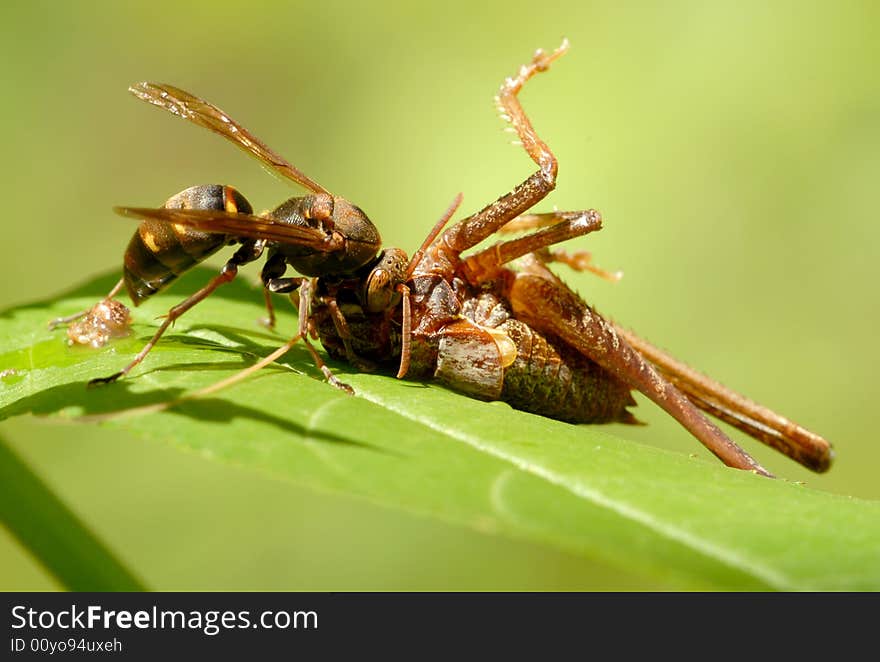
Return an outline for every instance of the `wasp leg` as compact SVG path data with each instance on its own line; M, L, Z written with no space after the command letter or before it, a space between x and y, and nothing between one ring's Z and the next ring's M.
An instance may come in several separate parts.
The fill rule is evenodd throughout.
M274 329L276 323L276 319L274 305L271 297L272 293L287 292L293 291L295 288L287 290L278 289L282 286L277 282L283 279L279 278L285 273L287 265L284 256L270 251L270 253L261 271L260 279L264 286L264 299L268 317L258 320L260 324L270 329ZM297 279L297 288L299 284L299 279Z
M68 316L56 318L50 321L48 325L50 330L54 330L57 326L70 323L71 322L85 316L95 308L91 308ZM124 285L124 279L121 278L106 296L101 301L107 301L113 298L117 295Z
M135 415L164 411L180 404L206 396L224 389L242 381L252 374L271 364L288 352L302 337L302 332L298 332L284 344L254 364L224 379L173 400L102 414L82 416L80 420L97 421L103 421L118 418L122 416Z
M328 309L338 337L342 340L346 356L346 360L360 371L365 372L372 372L376 370L376 366L371 362L358 356L354 351L351 341L352 336L345 318L334 296L325 296L320 298L320 301L326 305Z
M511 192L501 197L480 211L461 221L444 232L441 241L453 252L459 254L486 239L502 226L532 207L555 188L558 167L556 159L549 147L539 138L522 108L517 95L525 83L536 73L546 71L551 64L567 50L569 42L565 41L560 47L550 54L538 50L531 63L521 67L517 76L506 80L502 85L496 100L503 119L509 121L518 135L522 145L539 169Z
M164 321L151 339L131 362L120 371L107 377L94 379L88 382L88 386L93 386L111 383L126 375L143 360L170 326L187 311L209 296L220 286L233 280L237 274L239 266L255 260L259 258L263 249L263 242L255 241L249 241L241 246L226 263L219 274L215 277L205 286L179 304L170 309L166 315Z
M334 296L326 296L320 297L320 301L326 305L330 313L334 326L339 337L343 342L347 361L358 369L365 372L375 371L375 366L370 362L357 356L353 349L351 342L351 334L344 316L341 311ZM271 257L263 269L262 277L267 292L278 293L293 293L307 279L295 277L273 277L274 274L283 274L284 270L283 266L272 265ZM328 378L329 382L343 390L350 391L350 387L340 382L334 377ZM304 340L308 335L308 329L303 325L309 320L300 320ZM330 372L318 358L316 365L320 362L319 368L323 373L326 369L325 376ZM292 304L297 307L296 301L291 297ZM311 310L311 304L305 311Z
M271 297L271 292L267 289L264 288L263 292L264 294L264 300L267 313L266 317L258 319L259 324L271 330L274 330L276 323L276 317L274 307Z
M305 334L301 334L304 343L311 356L316 367L321 371L328 383L336 388L354 396L355 391L352 387L338 379L324 362Z
M613 325L594 311L534 256L527 256L521 262L523 269L512 282L508 296L516 317L539 331L553 335L592 360L620 380L641 392L670 414L728 466L751 471L767 476L773 476L710 421L702 415L690 400L671 383L662 377L646 359L618 334Z
M311 356L315 365L322 373L329 384L351 395L355 394L354 389L338 379L326 365L308 338L308 334L312 304L312 299L315 288L315 280L302 278L299 285L299 304L294 307L298 307L299 321L299 334ZM290 296L292 303L294 296L291 292Z
M330 384L350 394L355 393L352 388L338 379L326 365L309 340L310 318L314 286L309 279L298 277L276 277L263 280L266 290L275 293L288 293L292 303L299 313L299 327L301 339L310 353L315 364ZM335 298L325 297L323 302L340 317L345 332L342 332L335 316L333 320L339 334L345 344L346 354L349 361L361 370L362 361L356 356L351 348L350 340L351 336L344 318L336 305ZM298 303L294 297L294 293L299 292ZM264 268L264 274L268 273ZM332 303L327 299L332 299Z
M349 394L354 395L354 389L338 379L326 365L308 338L313 293L316 281L304 278L292 277L289 278L275 278L266 282L267 290L278 293L288 293L291 301L298 312L299 333L286 344L286 345L248 369L241 374L228 379L220 388L236 382L275 360L286 352L299 340L303 342L316 367L323 375L329 384Z

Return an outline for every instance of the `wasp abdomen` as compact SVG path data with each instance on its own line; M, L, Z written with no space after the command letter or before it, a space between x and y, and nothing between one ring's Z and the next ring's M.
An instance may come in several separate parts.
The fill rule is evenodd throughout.
M225 234L209 233L178 225L145 219L140 225L130 241L125 253L123 270L125 285L132 300L135 305L164 288L179 276L223 247L230 240ZM244 197L232 187L220 185L201 185L189 188L169 198L163 207L173 209L213 209L236 213L253 213L252 207Z

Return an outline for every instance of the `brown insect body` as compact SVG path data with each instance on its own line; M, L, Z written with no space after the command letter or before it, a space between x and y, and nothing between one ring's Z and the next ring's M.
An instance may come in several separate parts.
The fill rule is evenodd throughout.
M120 207L116 211L142 221L126 252L124 277L103 301L107 302L126 284L135 305L226 244L240 245L213 280L173 308L142 351L118 373L89 383L111 383L139 364L175 320L237 275L238 267L268 254L261 273L270 324L275 323L270 293L289 293L299 311L299 331L287 343L242 372L183 398L198 397L225 388L280 357L298 342L303 342L329 383L353 394L353 390L334 377L308 340L319 337L328 353L363 369L399 360L398 376L432 379L475 398L506 401L523 410L570 422L633 422L631 390L638 390L666 410L728 466L771 475L695 408L703 408L819 472L830 467L831 447L824 439L687 368L645 341L605 320L546 266L554 260L609 276L590 264L588 253L565 254L553 245L601 229L601 216L594 210L537 214L529 211L556 187L557 161L548 146L538 137L516 96L533 74L546 70L567 48L567 42L551 54L540 51L501 87L496 103L538 169L512 191L440 233L460 202L459 196L410 261L400 249L382 248L378 231L358 207L330 193L262 143L215 106L176 87L142 82L129 89L139 98L221 135L278 173L308 189L312 194L287 200L270 212L254 216L248 202L231 186L192 187L171 198L162 209ZM493 235L511 230L527 230L531 233L480 250L475 247ZM144 408L152 412L172 406L177 401ZM284 277L289 266L302 276ZM90 312L55 321L70 322Z
M544 335L513 315L502 288L498 286L476 290L461 283L457 294L442 292L444 282L424 277L413 282L413 318L419 320L432 319L438 329L414 328L408 378L435 381L466 395L485 400L501 400L520 410L572 423L635 422L627 408L634 405L630 387L594 362L551 335ZM343 308L356 354L395 371L400 358L400 319L383 314L367 314L352 300ZM342 360L346 358L343 344L326 310L319 304L312 309L321 343L332 357ZM436 307L428 314L421 308L422 292L447 309L440 316ZM507 270L506 276L515 278L515 271Z

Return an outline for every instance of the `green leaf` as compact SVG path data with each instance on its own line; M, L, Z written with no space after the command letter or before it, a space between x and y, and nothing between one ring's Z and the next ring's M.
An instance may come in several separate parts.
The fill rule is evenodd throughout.
M0 494L0 520L67 589L75 591L143 591L144 587L103 544L74 513L70 511L14 451L0 437L0 485L4 486Z
M574 426L517 411L504 404L479 402L433 385L356 372L346 364L328 363L338 376L357 390L355 398L323 383L306 350L300 345L275 364L235 386L203 399L188 401L162 413L118 418L106 423L213 459L226 461L321 490L331 490L497 534L521 538L698 588L812 590L880 589L880 504L832 495L730 469L706 460L677 454L610 436L600 426ZM86 380L118 371L142 346L156 328L154 319L210 277L204 268L190 275L173 292L156 296L135 311L134 335L99 350L67 346L64 330L48 331L46 321L90 306L111 287L115 277L101 278L59 299L16 308L0 316L0 418L29 413L71 419L169 400L232 374L278 347L286 338L258 327L256 320L263 315L261 292L242 281L230 284L186 315L127 380L102 388L85 389ZM278 328L292 335L296 325L292 312L280 313Z

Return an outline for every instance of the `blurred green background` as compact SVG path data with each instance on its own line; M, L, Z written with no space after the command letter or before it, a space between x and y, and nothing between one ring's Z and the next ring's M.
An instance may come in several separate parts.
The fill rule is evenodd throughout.
M576 244L595 252L598 264L627 274L618 285L564 273L602 311L706 372L832 439L839 458L829 475L817 477L749 441L743 443L772 470L817 489L869 498L880 498L880 445L875 440L878 298L877 184L880 178L879 4L872 2L558 2L539 10L534 3L168 2L7 3L0 11L4 154L0 167L7 184L0 308L49 297L119 264L133 224L110 213L112 204L155 205L192 183L231 183L262 210L296 192L214 136L140 104L126 93L128 83L145 79L169 82L212 100L323 185L365 208L388 244L412 250L458 190L464 193L463 211L473 211L527 177L533 166L520 149L510 146L491 102L496 88L536 47L553 48L567 35L571 53L524 91L523 105L560 160L559 188L542 208L600 208L606 229ZM98 428L20 418L0 424L15 449L150 587L164 589L646 589L675 587L533 545L491 537L335 495L321 494ZM51 589L58 585L0 528L0 589ZM690 453L696 443L666 416L644 403L637 414L650 425L613 433Z

